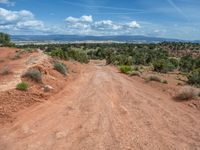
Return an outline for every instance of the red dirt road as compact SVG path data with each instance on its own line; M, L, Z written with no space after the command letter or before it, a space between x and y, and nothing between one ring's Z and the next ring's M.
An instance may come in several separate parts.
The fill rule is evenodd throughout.
M96 64L90 64L82 67L80 76L74 81L69 83L62 91L55 95L48 101L37 106L30 107L17 114L17 118L13 123L0 128L0 150L130 150L134 149L157 150L195 150L200 149L200 112L181 103L173 101L170 96L162 92L152 88L136 79L128 77L120 73L112 67L108 66L103 66Z

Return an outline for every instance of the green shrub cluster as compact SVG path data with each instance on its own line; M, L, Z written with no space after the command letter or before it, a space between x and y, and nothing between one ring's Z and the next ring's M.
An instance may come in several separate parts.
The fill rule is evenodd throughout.
M87 63L89 62L89 58L86 52L82 50L76 50L72 49L64 51L64 50L58 48L56 49L51 51L50 54L53 58L54 57L65 60L72 59L81 63Z
M67 52L64 51L58 48L56 48L56 49L51 51L50 54L52 57L61 58L59 59L67 60L69 58Z
M200 68L196 69L190 72L188 76L187 75L188 81L188 83L192 85L196 85L196 86L200 87Z
M154 61L153 65L154 69L154 71L161 72L162 73L166 73L170 71L172 71L177 68L176 67L169 59L161 59L159 60Z
M152 66L156 72L166 73L167 72L176 70L186 73L188 78L188 83L194 85L199 85L199 83L197 75L197 71L200 67L200 56L197 58L200 48L200 44L196 43L184 42L162 42L164 43L150 44L145 44L123 43L114 43L110 44L104 43L100 44L96 43L86 43L64 44L58 44L36 45L33 44L29 45L22 45L17 47L22 48L38 48L46 52L50 53L51 56L66 60L71 59L78 61L82 63L86 63L89 62L89 59L105 59L108 64L113 64L119 66L133 66L137 65L148 66ZM133 70L132 72L137 70Z
M194 59L191 55L187 55L187 56L182 57L180 61L180 70L184 72L189 72L196 69L200 68L200 56L195 58Z
M5 46L12 46L15 44L11 43L10 35L9 35L5 33L0 32L0 45Z
M77 61L81 63L88 63L89 62L89 58L86 52L82 50L69 50L67 51L69 58L70 58Z

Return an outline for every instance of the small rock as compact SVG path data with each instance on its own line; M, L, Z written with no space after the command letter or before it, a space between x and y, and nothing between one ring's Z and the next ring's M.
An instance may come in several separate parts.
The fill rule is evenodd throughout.
M49 92L53 90L54 88L53 87L49 85L45 85L43 88L44 93L45 92Z
M67 135L67 133L63 131L61 132L57 132L56 135L56 139L60 139L66 137Z

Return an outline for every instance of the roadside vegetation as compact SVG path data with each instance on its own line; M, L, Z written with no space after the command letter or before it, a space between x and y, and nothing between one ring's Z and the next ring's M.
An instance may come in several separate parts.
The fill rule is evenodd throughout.
M91 59L95 59L106 60L106 63L109 64L118 66L120 72L126 74L130 76L141 76L147 81L154 81L166 84L169 82L167 80L163 80L158 76L147 76L149 77L142 76L143 72L146 71L157 72L157 74L175 73L180 74L187 79L187 84L193 86L200 87L200 44L196 43L170 42L166 42L154 44L139 44L129 43L119 44L115 43L111 44L89 44L85 43L79 44L80 43L68 44L56 44L36 45L32 44L28 45L15 45L11 43L9 35L4 33L0 33L0 46L14 46L22 50L17 51L13 59L19 59L23 53L28 52L32 52L33 49L40 49L57 60L72 60L77 61L81 63L88 63ZM26 72L23 76L24 77L30 78L35 81L41 83L42 81L42 75L40 71L32 69ZM58 61L53 64L54 65L54 69L64 75L68 74L67 73L67 68L68 67ZM5 68L0 74L9 74L10 71L9 68Z
M87 43L79 44L60 44L38 45L28 45L18 46L18 48L38 48L44 51L48 54L55 58L66 60L73 60L78 61L82 63L88 63L90 59L105 59L107 64L117 65L120 71L121 72L131 76L140 76L144 69L140 68L148 68L152 71L159 73L163 73L178 72L185 76L188 80L188 84L196 86L200 86L200 44L196 43L168 42L162 42L164 43L152 44L135 44L131 43L117 44L85 44ZM160 81L163 83L167 83L167 81Z

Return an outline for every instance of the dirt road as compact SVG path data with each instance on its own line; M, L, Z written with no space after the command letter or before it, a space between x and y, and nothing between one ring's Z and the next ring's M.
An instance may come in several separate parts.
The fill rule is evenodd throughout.
M5 126L0 129L0 149L3 150L130 150L134 149L157 150L176 150L193 150L200 149L200 112L183 104L174 101L164 93L152 88L136 79L125 76L112 67L108 66L102 66L98 64L91 64L82 68L80 77L67 85L65 89L58 94L51 98L51 100L36 106L27 109L17 114L17 118L12 124Z

